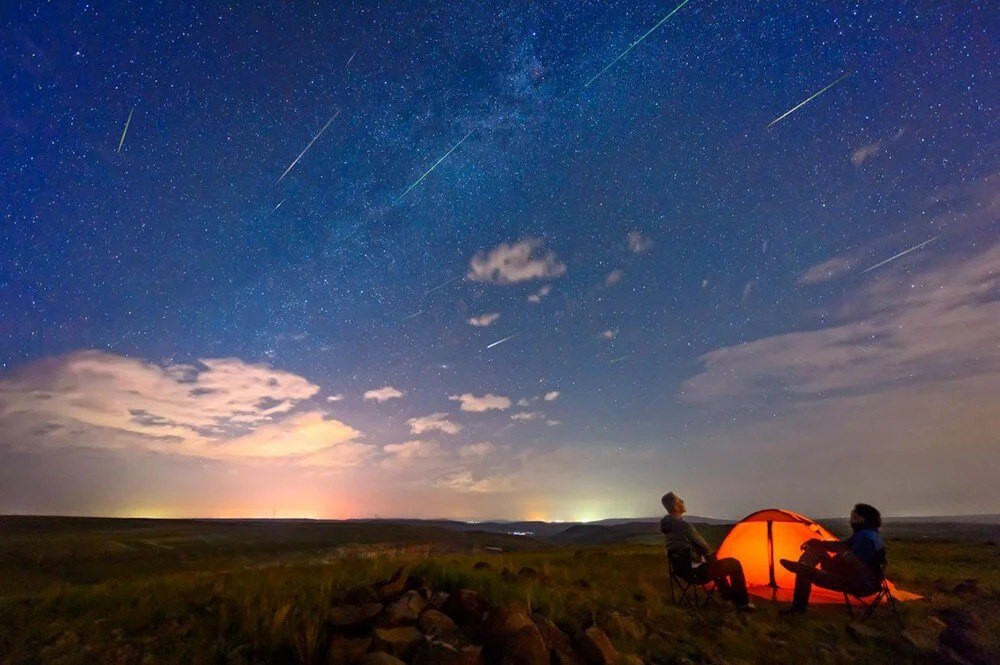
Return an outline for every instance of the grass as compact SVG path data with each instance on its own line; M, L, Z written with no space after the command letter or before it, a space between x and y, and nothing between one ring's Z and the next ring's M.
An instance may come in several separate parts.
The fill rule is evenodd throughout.
M662 547L639 543L591 547L532 548L488 554L481 548L491 536L456 537L404 531L404 548L365 544L293 537L280 547L248 530L243 547L231 533L221 551L199 539L171 537L172 549L135 549L132 543L167 535L145 531L126 534L109 530L8 536L0 550L0 663L310 663L331 662L331 646L323 625L328 611L353 586L389 576L398 565L407 565L437 590L477 589L495 604L521 602L542 613L571 633L593 624L605 625L612 612L628 614L648 629L644 639L617 635L616 646L652 662L864 662L881 663L932 662L939 625L931 618L939 611L963 606L981 618L987 646L1000 653L1000 550L985 542L890 540L891 578L903 588L927 595L928 600L903 606L909 640L892 630L887 621L875 618L870 624L885 634L878 640L857 642L846 633L847 613L842 606L815 606L805 618L790 622L777 617L777 607L762 601L757 615L743 616L724 606L696 612L671 606ZM952 594L955 584L968 578L976 578L981 592L971 598ZM536 579L515 574L525 567L538 571ZM480 560L489 563L489 570L473 569ZM110 542L126 543L127 549L106 545ZM434 548L417 545L433 539ZM350 540L366 536L352 531Z

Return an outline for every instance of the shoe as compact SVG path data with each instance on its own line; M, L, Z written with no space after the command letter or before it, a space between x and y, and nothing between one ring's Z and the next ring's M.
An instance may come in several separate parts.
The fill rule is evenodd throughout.
M801 571L809 571L814 570L814 566L809 566L800 562L786 559L780 559L779 562L784 568L790 572L797 574Z
M798 608L794 607L784 608L778 612L779 616L784 617L791 617L803 615L807 612L805 609Z
M757 607L751 602L744 604L746 605L737 606L737 610L744 613L753 613L757 611Z

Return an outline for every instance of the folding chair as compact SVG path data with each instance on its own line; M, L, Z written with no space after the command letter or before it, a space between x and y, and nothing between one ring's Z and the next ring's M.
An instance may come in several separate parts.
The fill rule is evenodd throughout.
M850 600L852 596L860 601L864 608L861 618L862 622L872 616L880 604L884 603L889 611L900 630L904 630L905 626L885 575L886 562L884 552L883 559L879 566L880 578L879 590L871 601L862 600L864 596L849 593L846 589L843 593L848 612L852 620L855 618L855 612Z
M714 601L714 585L710 589L704 584L691 581L694 572L691 563L691 553L686 550L667 551L668 571L670 583L671 601L676 606L688 606L695 610L706 607L709 603Z

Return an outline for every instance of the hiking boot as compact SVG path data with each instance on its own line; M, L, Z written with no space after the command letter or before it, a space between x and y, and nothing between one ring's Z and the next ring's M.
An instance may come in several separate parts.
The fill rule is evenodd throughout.
M747 602L746 604L737 606L737 611L745 613L753 613L757 611L757 607L751 602Z

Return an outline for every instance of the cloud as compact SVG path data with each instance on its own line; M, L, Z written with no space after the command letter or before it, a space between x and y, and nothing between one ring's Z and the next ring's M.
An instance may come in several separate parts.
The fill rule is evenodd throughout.
M476 478L471 471L466 470L451 473L436 481L435 486L460 492L479 493L512 492L512 486L510 478L494 477L486 477Z
M328 402L337 402L341 401L346 397L342 394L333 394L335 395L330 395L326 398Z
M373 400L380 403L393 399L402 397L404 393L391 386L387 386L382 388L369 390L364 393L364 400Z
M619 334L619 329L615 328L616 329L608 329L600 333L600 338L606 340L611 340L615 338Z
M470 393L465 393L461 395L450 395L448 400L461 402L461 410L469 412L483 412L491 410L503 410L509 408L512 404L509 398L488 393L478 397Z
M899 130L894 136L888 139L874 142L860 147L852 152L851 157L851 162L855 167L859 167L866 161L876 156L887 146L899 140L906 132L905 128Z
M544 401L552 401L557 400L561 393L557 389L552 391L548 392L544 395Z
M630 250L631 251L638 254L650 251L654 245L653 241L638 231L630 231L627 236L627 243Z
M528 302L537 304L538 303L551 292L552 288L550 285L544 285L535 293L528 296L527 298Z
M412 440L397 444L390 444L383 447L384 452L401 460L422 459L426 459L440 456L443 452L437 442L429 441Z
M721 401L754 402L776 397L800 399L833 394L858 394L876 391L897 382L917 383L964 375L1000 372L1000 347L997 343L997 323L1000 319L1000 243L977 254L942 264L919 273L888 269L846 301L838 324L819 329L786 333L712 351L700 357L705 370L684 382L681 395L686 401L708 403Z
M526 407L530 405L531 401L529 398L520 398L517 402L517 406L522 407Z
M829 281L847 272L853 266L853 262L843 257L836 257L812 266L803 273L798 279L798 283L803 284L815 284Z
M624 275L623 271L619 269L615 269L608 273L605 279L605 285L609 287L620 283Z
M548 419L550 420L546 420L546 425L551 426L557 426L562 424L562 421L554 419Z
M511 419L517 421L526 421L539 420L544 418L545 414L541 412L520 412L511 415Z
M308 461L336 452L337 464L354 465L367 454L368 446L354 442L362 433L342 422L330 419L318 410L288 413L318 392L320 387L302 377L260 364L250 364L234 358L203 359L191 364L159 364L98 351L84 351L37 361L0 379L0 439L15 448L68 447L143 450L208 459L279 460Z
M480 443L467 444L459 449L459 457L465 459L473 459L482 458L490 454L495 451L495 446L489 442L478 442Z
M476 327L487 327L493 324L500 317L500 313L488 313L479 316L471 317L468 321L469 324Z
M467 278L473 281L507 284L537 279L556 278L566 273L566 266L558 261L554 253L550 252L542 253L537 252L541 246L541 241L533 238L528 238L511 245L503 243L488 253L478 252L470 262L470 268Z
M463 427L459 424L447 420L447 413L434 413L426 416L412 418L406 421L412 433L417 435L431 431L439 431L448 434L457 434Z

